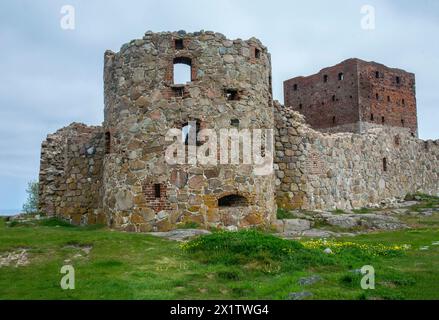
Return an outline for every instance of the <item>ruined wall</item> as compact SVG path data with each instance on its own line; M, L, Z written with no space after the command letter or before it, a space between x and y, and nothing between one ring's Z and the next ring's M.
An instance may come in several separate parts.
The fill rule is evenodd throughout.
M102 165L104 150L103 132L101 127L89 127L82 124L75 123L61 129L54 134L49 135L42 145L40 171L40 210L50 215L57 215L75 224L107 223L99 208L101 207Z
M306 77L297 77L284 82L284 87L285 105L291 107L296 111L304 115L307 121L313 128L324 129L328 129L341 126L348 131L352 131L357 129L357 124L360 120L359 116L357 63L355 59L350 59L335 66L323 69L317 74Z
M412 135L417 136L417 119L415 81L415 75L399 69L389 68L381 64L363 61L359 59L349 59L335 66L323 69L319 73L306 77L297 77L284 82L285 105L304 115L310 126L322 132L350 132L363 133L372 128L382 126L405 127Z
M323 134L308 127L302 115L289 108L276 104L275 109L277 131L276 150L276 173L277 199L279 206L286 208L317 209L329 210L338 208L343 209L358 208L379 203L385 200L404 197L406 194L419 192L431 194L439 194L439 141L424 141L414 138L403 128L382 127L374 129L365 134L342 133L332 134Z
M368 126L374 124L408 128L409 132L417 136L418 132L415 84L415 75L399 69L393 69L377 63L358 60L359 90L360 117L362 122L366 122Z
M257 40L228 40L221 34L210 32L200 32L188 34L184 32L164 33L147 32L143 38L124 45L118 53L105 52L105 117L104 128L108 138L109 150L104 162L104 191L103 206L111 226L122 230L135 231L170 230L180 223L195 222L202 226L235 227L268 224L274 216L274 176L255 176L252 165L228 165L208 166L183 164L169 165L165 160L165 150L173 142L165 141L167 130L174 128L181 129L190 121L198 122L200 128L209 128L217 132L221 129L237 127L241 129L263 128L272 129L273 122L270 57L265 47ZM173 63L183 63L190 66L191 81L183 84L173 83ZM220 201L227 196L235 196L246 201L234 203L239 207Z

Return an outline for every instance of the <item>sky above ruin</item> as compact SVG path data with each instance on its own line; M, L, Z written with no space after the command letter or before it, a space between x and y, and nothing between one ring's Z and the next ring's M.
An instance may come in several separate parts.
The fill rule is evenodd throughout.
M274 96L283 103L283 81L294 76L308 75L352 57L376 61L392 67L401 68L416 74L419 130L422 139L439 139L439 93L437 79L439 60L439 45L436 38L439 33L439 0L400 0L396 1L346 0L333 1L319 0L298 1L286 0L263 1L253 0L177 0L173 1L159 0L113 1L3 0L0 4L0 182L0 212L5 209L20 209L26 197L25 190L27 182L38 179L40 146L46 135L73 122L81 122L91 125L101 124L103 120L103 56L106 49L118 51L122 44L143 36L145 31L210 30L222 33L230 39L257 37L267 46L272 56ZM75 30L61 29L61 7L71 4L75 9ZM365 14L360 11L365 4L375 8L375 29L362 29Z

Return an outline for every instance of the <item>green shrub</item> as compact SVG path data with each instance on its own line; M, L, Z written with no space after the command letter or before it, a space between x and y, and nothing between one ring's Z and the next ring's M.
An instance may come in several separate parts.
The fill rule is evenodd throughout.
M272 235L253 230L245 230L237 232L219 232L197 238L182 245L182 248L206 263L230 265L243 265L248 264L252 265L257 269L265 270L271 273L275 270L279 272L283 270L302 270L308 266L323 264L332 264L334 259L320 251L311 249L307 249L299 242L279 238Z
M197 229L201 226L196 222L190 221L180 224L178 224L177 227L179 229Z
M50 219L45 219L40 221L39 224L40 226L53 227L62 227L71 228L75 228L77 227L65 221L58 218L48 218Z

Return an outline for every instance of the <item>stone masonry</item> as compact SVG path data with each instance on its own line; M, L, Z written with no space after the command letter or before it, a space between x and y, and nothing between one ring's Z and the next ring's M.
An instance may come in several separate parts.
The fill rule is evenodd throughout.
M311 95L315 80L298 81L297 93L291 94L291 82L285 84L287 108L273 101L272 95L270 54L258 39L228 40L222 34L204 31L192 33L180 32L146 33L143 38L124 44L118 53L107 51L104 58L104 90L105 104L103 125L94 127L74 123L48 136L42 145L40 175L40 210L51 216L58 216L75 224L105 224L112 228L134 232L167 231L188 223L197 224L203 228L217 227L232 230L254 226L268 227L274 223L277 208L322 209L362 207L415 192L439 193L439 141L421 141L410 134L417 134L414 76L403 72L388 73L386 67L352 59L343 63L343 83L333 82L338 70L328 71L328 90L319 85L319 92ZM275 129L274 171L269 175L256 175L252 164L171 164L165 160L165 154L174 141L165 138L169 129L193 130L212 129L234 129ZM343 91L328 108L340 103L337 115L341 125L362 130L347 130L365 134L349 133L325 134L311 129L300 114L305 106L316 109L323 97L338 91ZM187 65L190 80L186 83L174 83L174 71L177 65ZM364 120L369 112L388 118L386 127ZM381 98L389 95L396 105L390 106L384 101L371 102L376 90ZM322 118L321 128L332 129L331 121ZM319 127L316 118L306 117L313 127ZM404 127L397 124L402 113L406 114ZM396 74L400 77L397 86L390 81ZM206 142L199 138L196 145L203 148ZM403 97L405 106L396 104ZM355 88L355 82L360 79L360 88ZM372 72L378 68L378 77Z

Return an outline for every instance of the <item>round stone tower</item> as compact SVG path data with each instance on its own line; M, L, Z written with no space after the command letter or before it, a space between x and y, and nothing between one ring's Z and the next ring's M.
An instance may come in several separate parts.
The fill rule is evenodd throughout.
M119 53L107 51L105 55L104 77L105 83L105 131L104 190L103 208L112 227L124 230L141 232L170 230L185 225L234 229L260 225L269 225L275 217L274 184L273 172L258 174L255 170L256 164L242 161L245 147L248 142L244 142L239 163L203 163L189 161L192 145L187 142L189 137L209 128L217 134L219 145L221 129L237 129L240 133L254 129L274 129L271 83L271 70L270 55L258 39L228 41L222 34L211 32L184 33L180 32L157 33L147 32L143 38L123 45ZM167 150L179 139L178 135L170 140L167 136L171 129L181 129L185 162L172 163L166 158ZM186 66L189 80L183 83L177 81L177 71L182 66ZM194 146L198 149L207 143L198 137ZM219 151L215 158L220 159ZM232 142L227 148L231 150Z

